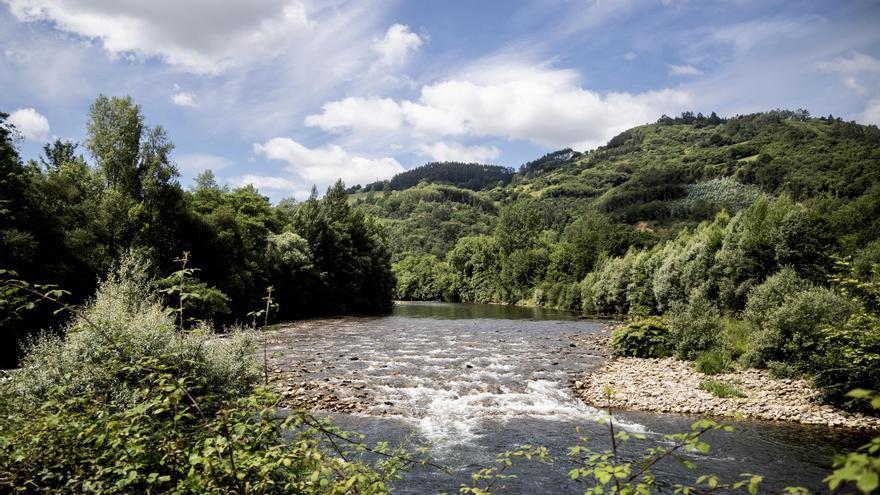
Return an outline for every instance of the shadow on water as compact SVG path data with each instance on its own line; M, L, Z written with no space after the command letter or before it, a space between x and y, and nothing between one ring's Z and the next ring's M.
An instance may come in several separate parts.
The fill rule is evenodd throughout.
M373 406L373 414L341 414L333 416L338 427L366 434L369 441L399 440L410 435L416 444L427 444L437 462L452 469L452 476L431 468L417 467L395 486L396 494L455 493L462 483L469 483L469 474L492 463L497 453L527 444L546 446L557 461L547 466L529 462L516 469L517 478L504 481L505 493L584 493L585 486L569 480L566 474L573 466L566 453L580 435L591 437L595 451L609 448L607 428L595 422L601 413L572 397L567 385L573 374L593 370L603 359L578 346L572 338L601 331L602 323L580 319L578 314L532 308L472 304L398 303L391 316L311 320L280 329L275 350L285 354L280 366L307 369L309 379L328 384L338 394L354 393ZM868 435L844 430L770 422L745 421L734 423L737 433L714 432L708 439L713 448L709 456L691 457L702 473L716 473L724 480L734 480L742 472L766 476L764 491L776 492L793 483L821 493L833 456L866 442ZM628 457L643 450L665 434L688 431L696 417L623 411L615 415L622 429L648 434L648 441L631 443L624 452ZM657 466L658 479L666 486L695 480L696 473L670 461Z

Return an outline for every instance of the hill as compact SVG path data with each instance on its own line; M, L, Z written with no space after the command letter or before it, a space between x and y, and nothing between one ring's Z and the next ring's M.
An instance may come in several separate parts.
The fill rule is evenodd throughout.
M475 191L506 185L512 180L514 174L513 170L500 166L471 163L451 162L432 162L416 168L397 174L389 180L372 183L362 187L358 185L349 189L350 193L375 191L392 190L401 190L413 187L422 182L429 182L450 185Z
M390 231L389 241L396 263L408 257L433 256L447 264L478 236L498 254L498 290L475 291L463 287L474 280L470 267L458 275L459 288L445 291L454 299L516 303L534 303L535 289L548 282L581 282L602 256L622 256L628 249L654 246L716 216L721 210L733 215L753 204L760 196L789 198L817 216L834 240L835 252L862 258L880 257L880 129L830 117L813 118L805 111L778 110L724 119L716 116L687 113L675 118L663 117L655 123L632 128L611 139L605 146L583 153L563 149L523 165L508 181L484 179L484 187L464 189L457 173L472 167L474 176L487 170L470 165L430 164L404 173L406 180L392 179L390 190L352 196L353 202L383 220ZM509 273L511 264L522 265L518 273ZM412 298L404 289L397 296Z

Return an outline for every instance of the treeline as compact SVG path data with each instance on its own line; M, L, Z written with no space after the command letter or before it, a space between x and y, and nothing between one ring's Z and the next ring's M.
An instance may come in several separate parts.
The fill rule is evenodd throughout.
M88 118L88 135L83 144L59 141L47 144L39 161L22 162L15 145L16 131L1 115L0 126L0 268L17 272L20 278L37 283L54 283L71 292L74 302L83 302L93 293L96 282L122 254L134 252L148 260L158 281L179 269L183 252L189 252L187 269L195 269L187 290L195 295L188 302L192 320L211 318L221 323L247 320L247 313L259 308L270 285L279 303L277 318L329 313L388 311L394 284L387 241L381 224L349 205L342 183L337 183L319 200L315 191L302 203L285 200L275 207L251 185L234 189L219 186L209 170L199 176L191 190L181 188L171 154L174 146L160 126L148 126L140 107L129 98L100 97L92 104ZM0 338L3 342L2 365L12 366L19 346L32 330L57 324L50 310L27 312L22 320L7 306L0 311ZM81 151L89 153L91 165Z
M460 188L477 191L510 183L514 174L513 170L501 166L472 163L450 162L432 162L395 175L390 180L374 182L362 187L358 185L349 189L348 193L393 190L401 190L413 187L422 182L428 182L451 185Z

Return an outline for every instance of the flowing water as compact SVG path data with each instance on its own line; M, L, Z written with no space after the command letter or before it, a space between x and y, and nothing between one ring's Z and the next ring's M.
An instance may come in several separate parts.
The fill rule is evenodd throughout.
M598 367L605 357L584 342L583 337L605 331L603 322L579 319L570 313L503 306L428 303L397 304L391 316L353 317L300 321L281 328L274 336L269 350L273 357L273 367L295 374L295 380L309 380L343 404L356 405L358 413L333 414L336 425L365 434L370 441L408 439L428 446L437 463L449 467L452 476L432 468L417 468L394 488L397 493L453 493L478 468L492 463L495 454L528 443L548 447L557 460L548 466L528 462L517 469L518 478L504 481L505 493L583 493L584 486L566 479L572 464L565 454L581 435L592 438L591 448L608 449L607 427L596 422L602 413L581 403L569 391L571 377ZM690 458L705 472L714 472L729 480L744 472L765 475L767 489L775 491L794 482L819 492L834 454L865 442L866 435L846 431L771 422L736 422L737 432L713 434L707 438L713 447L710 455ZM618 427L648 435L648 440L628 444L625 455L644 449L664 434L686 431L695 417L634 412L615 413ZM693 481L694 474L675 462L663 462L656 470L663 484Z

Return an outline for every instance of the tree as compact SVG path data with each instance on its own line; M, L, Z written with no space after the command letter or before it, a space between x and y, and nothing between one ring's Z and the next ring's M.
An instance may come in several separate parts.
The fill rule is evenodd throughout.
M141 154L141 143L145 130L144 119L139 105L134 104L129 96L121 98L115 97L109 98L101 94L91 106L89 114L87 148L95 159L108 187L119 190L128 196L137 197L139 190L138 158Z

